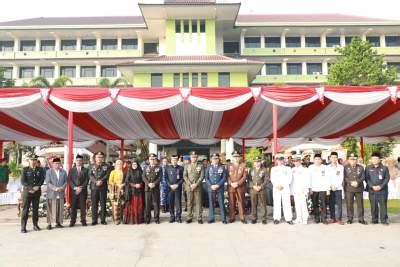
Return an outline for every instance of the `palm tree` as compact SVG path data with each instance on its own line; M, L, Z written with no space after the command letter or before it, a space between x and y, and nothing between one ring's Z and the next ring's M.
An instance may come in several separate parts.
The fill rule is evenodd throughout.
M61 76L56 79L55 80L53 83L53 87L63 87L67 86L67 84L73 85L72 84L73 82L72 81L69 77L65 76Z
M109 79L107 78L103 78L99 80L98 85L101 87L105 87L107 88L111 87L111 83Z
M34 78L29 82L29 86L32 87L45 88L49 88L51 86L49 81L44 77L40 76Z
M122 77L120 77L111 82L109 78L102 78L98 83L99 86L102 87L110 88L117 87L126 87L130 85L128 81L124 78Z

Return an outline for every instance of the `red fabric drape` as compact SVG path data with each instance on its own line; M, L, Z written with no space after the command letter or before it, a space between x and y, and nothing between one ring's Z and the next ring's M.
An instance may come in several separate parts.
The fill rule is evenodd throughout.
M141 112L143 116L149 125L161 138L166 139L178 139L180 138L178 133L176 129L171 115L170 110L161 110L163 111L149 112Z
M201 87L195 87L197 88L192 88L190 95L203 98L211 100L217 100L233 98L251 92L249 87L230 87L224 88L218 87L214 88L210 87L205 88Z
M285 102L297 102L306 100L311 98L317 94L315 88L316 87L296 87L290 86L292 87L278 86L270 86L266 87L262 87L263 91L262 89L261 95L267 97L276 101Z

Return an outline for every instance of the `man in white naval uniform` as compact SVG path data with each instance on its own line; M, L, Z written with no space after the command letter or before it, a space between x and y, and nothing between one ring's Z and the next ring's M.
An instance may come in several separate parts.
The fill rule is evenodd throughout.
M316 224L322 222L327 225L326 210L326 197L330 192L330 185L331 187L330 179L327 173L327 166L322 165L322 161L321 154L315 154L314 159L314 164L309 167L309 171L311 176L311 184L312 194L313 210Z
M309 215L307 204L307 198L310 192L311 188L311 179L310 174L308 168L303 167L301 160L301 155L294 155L294 166L292 169L293 180L292 181L291 187L294 198L296 215L296 219L294 222L297 224L307 224L307 222Z
M273 210L273 214L274 224L279 224L282 216L281 212L283 204L283 209L285 220L288 224L293 224L292 219L292 214L290 198L290 186L292 179L292 173L291 168L284 165L284 156L279 154L275 157L276 165L271 168L271 180L273 187L273 203L274 207Z

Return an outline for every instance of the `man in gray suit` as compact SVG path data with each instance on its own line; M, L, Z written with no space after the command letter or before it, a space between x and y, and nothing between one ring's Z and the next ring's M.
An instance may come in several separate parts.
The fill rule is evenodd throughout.
M47 222L48 224L47 229L50 230L52 229L52 223L56 223L56 228L62 228L63 219L64 215L64 204L65 190L67 183L67 175L66 171L61 168L61 160L58 158L54 158L52 162L52 168L47 171L45 180L47 185Z

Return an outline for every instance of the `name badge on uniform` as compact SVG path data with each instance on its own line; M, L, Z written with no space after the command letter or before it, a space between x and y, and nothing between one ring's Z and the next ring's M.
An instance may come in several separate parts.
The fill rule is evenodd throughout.
M218 169L218 174L221 175L223 173L223 169L221 168Z
M325 176L325 171L323 169L321 172L322 177L323 176Z
M107 166L103 166L102 169L103 171L107 171Z
M158 173L159 172L159 168L157 168L159 167L155 168L155 172Z
M336 174L338 177L340 175L340 171L337 171Z

